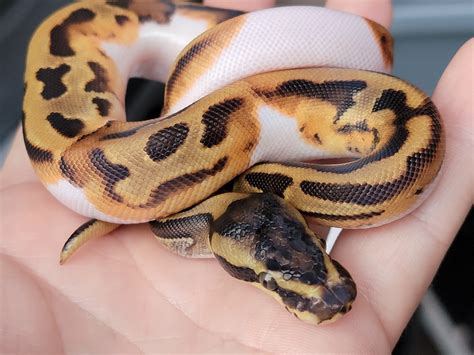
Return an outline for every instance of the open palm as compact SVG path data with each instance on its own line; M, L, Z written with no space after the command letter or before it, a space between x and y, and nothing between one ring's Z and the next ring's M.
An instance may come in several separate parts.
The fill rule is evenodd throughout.
M433 97L444 119L447 135L447 154L437 188L421 208L399 221L386 226L368 230L344 232L332 255L350 271L358 285L358 297L351 312L333 324L317 327L306 324L293 317L272 299L256 289L229 277L214 260L188 260L170 253L156 242L147 226L126 226L101 239L88 244L61 268L58 263L60 249L66 238L85 219L66 209L50 196L34 176L19 134L1 174L1 276L2 283L0 337L1 351L18 353L101 352L127 353L138 352L337 352L385 353L390 352L427 288L473 201L472 127L473 107L471 97L473 78L465 76L471 67L474 43L471 39L456 55L444 73ZM374 0L362 2L351 2L352 8L348 8L340 1L329 2L331 7L352 11L375 20L387 26L390 18L390 3Z

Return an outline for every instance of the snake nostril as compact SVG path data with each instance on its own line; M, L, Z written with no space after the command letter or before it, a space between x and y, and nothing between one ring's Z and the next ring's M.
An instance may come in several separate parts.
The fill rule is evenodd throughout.
M278 286L274 278L269 274L265 272L261 272L258 276L258 279L262 286L271 291L277 290Z

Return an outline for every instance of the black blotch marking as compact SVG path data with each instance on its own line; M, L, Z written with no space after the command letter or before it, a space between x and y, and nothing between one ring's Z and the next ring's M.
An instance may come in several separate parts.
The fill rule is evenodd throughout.
M185 71L188 65L212 42L207 38L201 41L200 41L189 48L186 53L181 56L180 57L173 71L170 76L166 86L167 96L174 90L175 86L179 79Z
M438 119L437 112L432 102L428 101L420 109L412 110L422 114L426 114L433 118L431 129L431 137L427 147L420 150L407 157L405 171L395 180L381 184L338 184L304 181L299 185L304 193L314 197L335 202L345 202L352 203L364 206L378 204L389 200L412 185L422 173L426 167L430 165L436 156L441 137L441 125ZM402 145L406 139L405 135L403 142L398 144ZM397 115L397 120L403 116ZM415 116L406 116L407 119Z
M346 124L343 126L337 129L337 132L344 134L349 134L353 132L369 132L370 130L366 120L362 120L364 121L359 121L354 124Z
M214 105L210 106L208 110L203 114L201 122L205 125L204 133L200 141L204 147L210 148L219 144L225 139L228 133L227 130L227 124L230 118L231 114L237 111L244 104L244 100L240 98L235 98L226 100Z
M138 128L134 128L124 131L115 133L111 133L99 138L99 141L111 140L116 139L125 138L134 135L138 130Z
M76 172L71 166L65 159L66 158L62 157L61 158L59 162L59 166L62 176L63 176L70 182L74 185L80 187L79 183L76 176Z
M86 83L85 91L89 92L94 91L92 92L102 93L108 90L108 81L109 83L108 75L106 70L103 66L96 62L89 61L87 64L91 70L94 74L94 79Z
M388 89L383 91L380 97L376 101L372 109L372 112L376 112L387 109L393 111L396 116L395 124L405 124L412 118L421 115L426 115L430 117L435 121L439 121L439 115L436 108L431 100L428 97L418 108L412 108L407 105L407 98L405 92L392 89Z
M119 164L115 164L109 161L105 155L104 151L99 148L94 148L89 154L89 158L92 164L97 170L99 174L103 181L105 187L105 191L108 197L118 202L123 202L123 198L114 191L115 185L120 181L125 179L130 176L129 171L127 167Z
M254 142L248 142L244 148L243 151L245 152L249 152L254 148L255 144Z
M109 5L122 8L124 9L128 9L132 1L130 0L108 0L105 2Z
M293 185L293 179L290 177L282 174L276 173L273 174L269 173L256 172L258 173L249 173L245 175L245 179L248 183L251 186L259 189L263 192L270 192L275 194L281 197L284 197L284 193L289 186Z
M54 129L61 135L69 138L73 138L79 135L85 125L80 119L76 118L66 118L61 114L56 112L52 112L47 116L47 120Z
M379 204L391 199L409 186L416 178L419 174L413 175L414 171L409 174L403 175L399 179L381 184L348 184L325 183L315 182L305 180L301 182L300 186L302 191L307 195L327 201L342 203L350 203L363 206Z
M176 152L181 145L185 142L189 132L189 128L187 124L183 123L179 123L163 129L158 132L151 135L148 140L144 149L147 155L155 162L160 162Z
M64 94L67 90L67 88L62 81L63 76L70 71L71 67L66 64L62 64L56 68L43 68L39 69L36 73L36 77L39 81L43 82L44 86L41 94L44 99L48 100L59 97Z
M334 202L347 202L365 206L378 204L390 199L412 185L435 158L441 139L442 129L437 110L432 101L427 98L423 104L416 108L411 108L406 105L406 93L390 89L384 91L373 106L373 112L388 109L392 110L396 116L395 123L397 127L396 132L385 147L375 154L364 159L346 165L344 172L351 171L352 168L385 158L394 155L404 144L408 136L408 131L405 126L411 118L422 115L427 115L432 119L430 140L427 146L407 157L405 171L400 177L392 181L381 184L332 184L304 181L300 184L303 192L309 195ZM327 169L326 171L334 172L338 169ZM323 170L319 166L317 170Z
M128 16L124 15L115 15L115 19L116 23L120 26L122 26L131 20L130 19Z
M315 133L314 136L313 136L316 141L320 144L322 144L322 141L318 133Z
M335 123L340 119L345 112L355 104L354 97L357 93L363 90L367 87L367 82L359 80L339 81L326 81L321 83L317 83L303 79L293 79L285 82L277 86L274 91L264 92L256 92L260 95L270 98L277 96L278 97L283 97L300 96L310 98L317 98L328 102L337 107L337 111L333 121Z
M95 219L91 219L83 224L78 228L75 231L71 236L71 238L77 237L80 234L84 231L86 230L96 223L98 221Z
M108 116L112 103L106 99L98 97L94 97L92 100L92 104L93 102L96 106L100 116L104 117Z
M411 118L421 115L427 115L432 119L431 130L431 138L428 146L412 156L411 160L416 160L417 154L421 154L427 158L430 156L435 156L441 137L442 129L438 112L432 101L428 98L417 108L412 108L406 105L406 96L404 92L390 89L384 91L379 99L377 99L372 111L375 112L385 109L390 109L395 113L396 117L394 122L395 130L393 134L384 146L365 157L345 164L326 165L322 164L309 165L304 163L280 163L286 166L299 167L306 167L321 172L340 174L346 174L362 168L371 163L383 160L391 157L398 153L405 143L409 133L406 124ZM375 129L371 129L374 136L373 149L380 141L379 132ZM360 152L355 147L354 151Z
M415 195L418 195L423 193L424 189L422 188L420 188L415 191Z
M108 58L108 55L102 50L101 49L97 49L98 52L102 57L107 58Z
M157 122L152 120L147 122L136 127L131 128L127 130L125 130L118 132L107 134L99 138L99 141L101 141L117 139L129 137L133 135L143 128L151 125L156 123ZM115 121L109 121L105 127L110 128L114 122ZM165 118L166 119L169 117Z
M246 267L242 267L236 266L227 261L225 258L215 253L214 256L222 267L228 273L233 277L239 280L249 282L258 282L258 277L254 270L250 268Z
M53 155L51 151L44 149L38 147L31 143L27 137L26 130L25 131L25 126L23 123L23 136L25 144L25 147L28 155L31 160L38 163L45 162L52 162L53 158Z
M62 253L68 250L76 239L85 231L91 227L98 222L96 219L91 219L83 224L73 232L73 234L69 237L65 243L62 248Z
M219 160L211 169L202 169L195 172L182 175L165 182L160 185L151 192L150 197L146 204L139 206L141 207L150 208L155 206L166 200L170 196L182 190L188 189L204 181L209 177L214 176L225 168L228 161L228 157L224 157Z
M327 279L327 271L324 261L324 253L315 242L314 235L308 234L308 230L302 223L298 221L283 200L271 193L249 195L251 196L231 203L223 214L214 222L213 230L222 237L237 240L244 240L246 244L250 239L254 249L254 258L265 265L268 270L281 272L285 280L292 280L311 285L320 285L325 283Z
M377 128L372 128L371 131L373 135L373 142L371 148L372 152L373 151L375 150L377 146L380 141L380 136L379 132Z
M364 121L359 121L354 124L346 124L338 129L337 132L343 134L350 134L354 132L368 132L372 133L373 137L373 143L372 141L371 151L375 150L375 149L377 145L380 141L380 137L378 129L374 128L370 128L366 120L362 120ZM359 152L357 148L355 148L355 151Z
M356 220L367 219L378 216L382 215L385 211L386 210L383 210L379 211L373 211L368 213L364 213L351 215L342 215L326 214L314 212L300 211L306 215L317 218L330 221L337 221Z
M167 239L193 238L200 235L204 232L210 233L210 224L213 219L211 214L205 213L184 217L171 219L162 221L158 220L152 221L149 223L154 234L160 238Z
M81 8L74 11L60 24L55 26L51 31L50 36L50 53L55 56L67 57L75 55L75 52L70 45L69 40L69 26L75 25L92 21L96 15L93 11L85 8Z

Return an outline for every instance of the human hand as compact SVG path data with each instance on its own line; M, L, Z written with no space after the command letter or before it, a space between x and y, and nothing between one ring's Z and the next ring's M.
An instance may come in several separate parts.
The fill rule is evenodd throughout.
M277 352L341 352L388 353L392 349L432 279L445 253L473 202L472 126L473 108L470 95L474 78L465 76L471 66L474 44L472 40L459 50L441 78L433 98L444 120L447 137L447 152L438 185L426 202L417 210L401 220L382 227L358 231L344 231L331 255L350 271L358 285L358 297L351 312L335 323L318 327L306 324L289 315L280 305L257 289L233 279L220 268L215 260L196 260L184 259L169 252L155 241L146 225L126 226L99 240L89 243L63 267L58 265L59 251L67 236L86 220L61 206L39 183L31 168L19 134L1 173L2 231L0 241L2 252L0 269L2 282L0 340L2 352L40 352L44 353L75 352L245 352L254 351ZM387 26L390 19L390 5L387 1L372 0L363 2L330 1L329 6L350 11L373 19Z

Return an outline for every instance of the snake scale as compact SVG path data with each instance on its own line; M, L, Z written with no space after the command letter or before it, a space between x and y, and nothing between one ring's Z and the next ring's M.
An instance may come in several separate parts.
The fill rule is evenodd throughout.
M248 14L165 0L78 1L56 12L40 25L31 40L26 63L23 127L24 139L29 158L42 183L62 204L91 219L76 230L62 248L61 263L88 239L104 235L123 224L150 222L154 234L166 247L186 257L215 257L230 275L265 290L300 319L316 324L332 321L349 311L356 296L356 286L349 273L325 252L325 243L309 229L302 215L324 225L348 228L361 228L384 224L408 213L422 202L440 169L444 153L444 133L438 112L430 98L409 83L388 74L392 63L392 37L383 27L372 21L349 14L313 7L276 8ZM129 77L143 77L167 82L162 117L140 122L126 122L124 98ZM326 158L345 158L346 162L327 164L306 162Z

